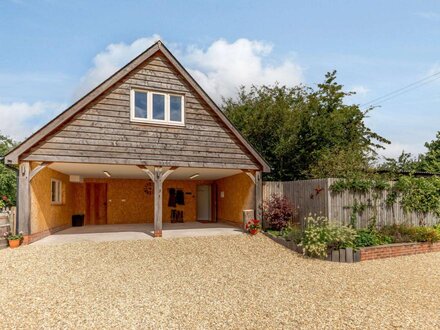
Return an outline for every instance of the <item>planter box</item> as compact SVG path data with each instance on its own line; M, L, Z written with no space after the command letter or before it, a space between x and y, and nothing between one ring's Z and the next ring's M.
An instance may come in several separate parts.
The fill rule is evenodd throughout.
M326 260L334 262L352 263L361 261L379 259L402 256L432 252L440 252L440 242L433 243L423 242L415 242L413 243L402 243L368 247L362 248L355 250L353 248L349 248L329 251ZM287 241L283 238L275 236L266 232L262 232L269 238L289 249L302 254L304 249L291 241Z
M402 256L432 252L440 252L440 242L433 243L423 242L424 243L416 242L412 243L402 243L385 245L360 248L360 261L379 259Z

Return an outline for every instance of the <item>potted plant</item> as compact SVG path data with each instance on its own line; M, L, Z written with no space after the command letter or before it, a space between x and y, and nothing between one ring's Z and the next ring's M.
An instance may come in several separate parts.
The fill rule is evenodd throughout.
M251 235L256 235L259 231L261 227L260 222L260 220L255 219L251 219L246 225L246 228Z
M21 231L19 234L14 234L11 232L6 232L4 235L7 240L8 240L9 246L11 248L15 248L19 247L23 238L23 235Z

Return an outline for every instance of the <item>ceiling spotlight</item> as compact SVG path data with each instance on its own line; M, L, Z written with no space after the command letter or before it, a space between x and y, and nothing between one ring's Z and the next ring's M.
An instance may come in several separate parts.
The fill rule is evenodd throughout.
M197 174L194 174L188 178L193 179L199 176L199 173L195 173Z
M107 171L103 171L103 172L106 176L110 178L111 176L111 174Z

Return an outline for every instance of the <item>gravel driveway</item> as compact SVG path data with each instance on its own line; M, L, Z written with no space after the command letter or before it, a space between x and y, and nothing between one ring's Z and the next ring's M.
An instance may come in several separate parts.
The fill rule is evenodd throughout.
M240 236L227 236L93 243L89 242L50 246L28 246L15 250L0 250L0 323L3 329L16 328L109 328L200 329L221 328L260 329L283 328L440 328L440 299L438 294L440 286L440 254L436 253L351 264L339 264L307 259L287 250L261 235L254 237Z

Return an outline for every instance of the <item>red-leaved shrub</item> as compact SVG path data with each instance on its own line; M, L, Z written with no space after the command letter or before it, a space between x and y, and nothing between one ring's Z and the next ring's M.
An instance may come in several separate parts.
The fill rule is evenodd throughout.
M293 206L285 196L281 196L273 193L270 197L269 201L265 201L263 205L263 215L265 222L270 229L277 230L281 230L285 228L293 219L295 212Z

